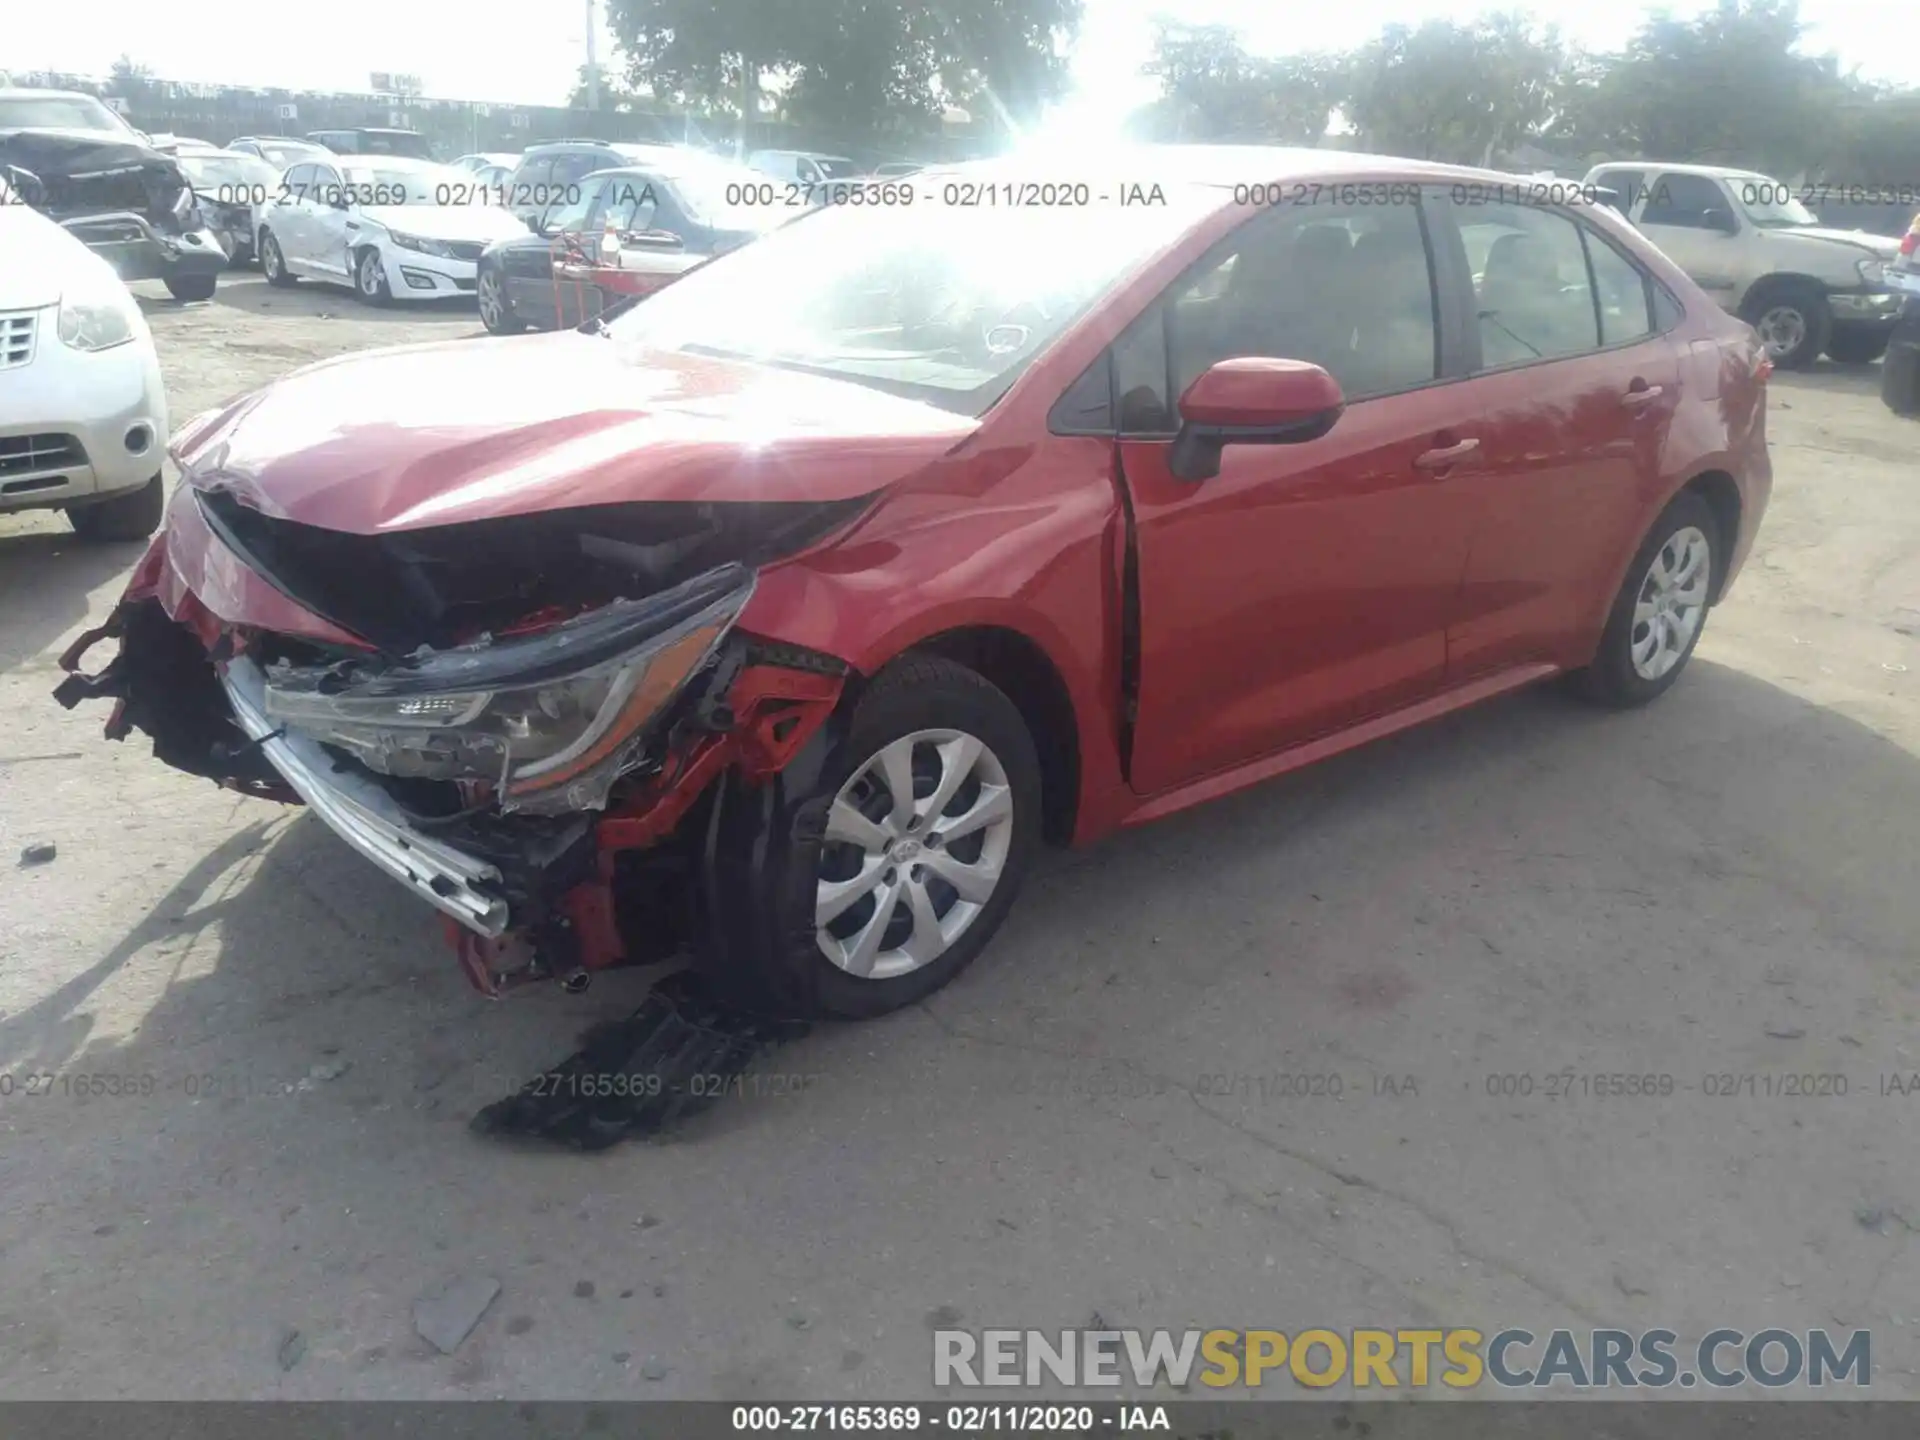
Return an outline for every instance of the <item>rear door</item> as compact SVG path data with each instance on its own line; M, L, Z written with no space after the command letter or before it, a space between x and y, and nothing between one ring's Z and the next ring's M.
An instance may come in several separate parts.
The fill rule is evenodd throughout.
M295 165L286 172L263 210L261 223L271 234L290 273L305 273L302 228L306 216L301 202L314 191L316 166L309 163Z
M1457 617L1448 634L1450 685L1524 665L1579 663L1591 635L1595 596L1614 582L1606 572L1658 492L1661 454L1678 400L1679 356L1662 330L1679 312L1656 304L1656 283L1625 251L1571 210L1519 204L1448 204L1449 246L1472 282L1475 320L1469 353L1474 378L1459 388L1477 410L1483 463L1457 481L1458 495L1472 507L1473 539Z
M1468 540L1468 512L1458 496L1462 478L1478 465L1473 417L1457 393L1445 308L1438 304L1423 206L1405 186L1396 202L1371 206L1299 205L1256 214L1170 288L1113 347L1111 385L1119 408L1119 454L1135 520L1140 640L1131 783L1142 794L1159 793L1415 702L1438 691ZM1216 477L1188 483L1168 469L1179 394L1212 363L1244 354L1303 359L1326 367L1343 386L1348 406L1328 435L1300 445L1227 445Z

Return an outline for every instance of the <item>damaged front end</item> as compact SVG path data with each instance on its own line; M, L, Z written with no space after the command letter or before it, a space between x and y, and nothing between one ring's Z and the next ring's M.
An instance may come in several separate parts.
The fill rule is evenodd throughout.
M698 814L716 778L730 770L749 783L782 770L834 710L849 675L842 661L757 638L736 628L762 566L846 526L861 503L638 504L536 514L378 536L351 535L269 517L216 490L187 489L112 618L63 655L62 705L96 697L116 702L107 736L146 732L163 762L245 794L306 805L357 851L441 911L467 977L489 997L541 978L581 989L598 969L664 959L695 947L693 895L701 841ZM224 572L231 598L236 567L272 588L274 629L218 614L181 574ZM120 653L97 675L81 671L85 652L101 638L118 638ZM167 547L192 550L196 537L214 561L197 572Z

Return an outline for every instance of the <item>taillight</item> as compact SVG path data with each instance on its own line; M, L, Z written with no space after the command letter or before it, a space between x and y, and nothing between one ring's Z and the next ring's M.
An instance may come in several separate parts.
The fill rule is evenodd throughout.
M1916 221L1916 228L1911 228L1900 242L1899 253L1902 257L1910 257L1920 250L1920 221Z

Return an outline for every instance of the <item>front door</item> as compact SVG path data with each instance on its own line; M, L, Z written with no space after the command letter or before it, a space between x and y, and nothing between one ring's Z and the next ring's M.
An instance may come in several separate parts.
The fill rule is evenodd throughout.
M1418 701L1437 692L1445 675L1446 642L1468 546L1468 515L1456 492L1478 462L1476 425L1443 371L1440 314L1422 206L1409 199L1380 207L1288 206L1249 220L1172 288L1115 347L1113 385L1121 409L1120 459L1136 522L1141 654L1130 781L1143 795L1161 792ZM1348 406L1329 434L1300 445L1227 445L1216 477L1189 483L1168 470L1176 399L1197 375L1221 359L1251 355L1309 360L1340 380Z
M1741 225L1740 210L1719 180L1705 175L1665 172L1656 174L1647 187L1637 222L1640 229L1723 308L1732 309L1738 298L1743 242L1739 235L1726 233L1726 224Z

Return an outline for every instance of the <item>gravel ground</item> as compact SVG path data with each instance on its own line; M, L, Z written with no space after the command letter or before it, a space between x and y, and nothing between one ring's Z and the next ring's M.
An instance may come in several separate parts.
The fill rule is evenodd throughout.
M1678 688L1652 709L1616 717L1527 693L1045 866L988 955L932 1003L877 1024L818 1031L763 1067L810 1083L732 1099L669 1142L587 1157L497 1146L467 1132L469 1115L569 1049L582 1024L629 1011L644 988L635 976L488 1005L469 992L425 911L304 815L196 785L50 702L61 644L111 607L138 547L81 548L57 516L0 522L0 1076L0 1387L9 1397L886 1397L927 1391L933 1326L1386 1326L1871 1327L1876 1394L1916 1393L1920 1098L1883 1093L1883 1075L1914 1073L1920 834L1920 430L1881 408L1875 373L1827 369L1774 380L1775 497L1753 561ZM369 311L348 295L232 277L207 306L147 299L178 421L306 360L384 343L478 334L472 312ZM1549 1074L1671 1074L1670 1097L1545 1097ZM1845 1096L1706 1095L1711 1074L1844 1076ZM27 1075L153 1077L149 1095L26 1094ZM448 1355L415 1330L421 1301L436 1333L498 1283L498 1295ZM1339 1076L1340 1096L1290 1096L1281 1076ZM23 846L55 842L52 862L14 869Z

